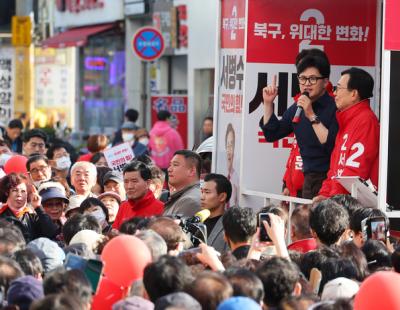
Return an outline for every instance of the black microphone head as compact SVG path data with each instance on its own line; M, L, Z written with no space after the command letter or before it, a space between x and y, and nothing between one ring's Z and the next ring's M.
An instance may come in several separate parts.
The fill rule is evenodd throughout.
M309 95L309 92L307 91L305 91L301 94L307 96L307 97L311 97Z

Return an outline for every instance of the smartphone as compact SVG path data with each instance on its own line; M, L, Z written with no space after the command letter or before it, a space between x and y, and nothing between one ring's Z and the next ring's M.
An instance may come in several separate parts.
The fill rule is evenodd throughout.
M89 259L87 260L75 254L69 253L66 258L64 266L67 270L76 269L81 270L86 276L91 284L93 293L96 293L103 270L103 265L102 261L93 259Z
M386 243L387 235L387 230L386 221L385 217L374 217L370 218L367 218L363 220L361 224L364 240L372 239L377 240L379 240L385 243Z
M259 220L260 236L259 238L261 242L270 242L272 241L268 235L268 234L263 223L263 221L267 221L269 225L270 223L269 213L260 213L259 216Z
M194 265L200 263L196 255L197 253L201 253L201 249L199 247L196 247L180 252L178 256L179 257L188 265Z

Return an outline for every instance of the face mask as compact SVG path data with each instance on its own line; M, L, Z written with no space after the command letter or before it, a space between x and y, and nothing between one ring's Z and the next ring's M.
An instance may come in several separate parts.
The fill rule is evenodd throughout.
M12 155L7 153L4 153L0 155L0 166L4 166L8 160L12 157Z
M144 138L140 138L139 141L141 143L147 146L149 142L149 139L146 137L142 137Z
M71 161L69 156L64 156L62 157L57 159L56 162L56 168L59 170L65 170L69 169L71 165Z
M98 209L90 213L90 215L96 218L96 219L103 228L107 223L106 222L106 217L103 211L104 210Z
M134 134L132 133L123 133L122 136L123 141L125 142L129 142L134 140Z

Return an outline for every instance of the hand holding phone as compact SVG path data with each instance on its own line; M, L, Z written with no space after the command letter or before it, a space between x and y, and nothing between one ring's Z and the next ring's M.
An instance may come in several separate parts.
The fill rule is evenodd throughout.
M260 230L259 241L262 242L270 242L272 241L268 234L264 224L264 221L267 221L269 225L271 225L270 218L268 213L260 213L259 216L259 226Z

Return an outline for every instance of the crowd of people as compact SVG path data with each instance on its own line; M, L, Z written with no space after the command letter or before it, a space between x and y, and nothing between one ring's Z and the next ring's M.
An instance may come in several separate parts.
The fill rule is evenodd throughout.
M389 220L380 209L366 207L346 193L333 176L357 175L374 180L377 155L371 148L376 139L377 122L369 109L368 100L372 93L373 84L365 71L355 68L344 71L333 96L326 92L330 69L326 55L310 50L300 55L296 61L301 92L295 103L279 121L273 111L273 101L277 94L276 81L264 89L264 114L260 124L268 141L281 138L294 130L304 165L304 187L291 192L313 199L313 205L296 205L292 213L283 205L242 207L229 203L235 191L228 177L215 173L204 174L201 157L196 152L184 149L178 133L169 124L170 112L161 110L155 127L148 133L135 125L138 115L132 110L127 110L125 121L111 143L105 135L90 135L87 144L87 153L77 156L73 147L64 141L50 138L40 129L23 130L22 122L13 119L5 129L0 146L0 165L2 169L0 188L0 300L3 309L202 309L206 310L267 309L301 310L312 309L400 309L400 299L395 291L400 281L400 249L390 234ZM103 150L123 142L129 143L135 155L135 159L125 165L122 174L109 168ZM300 123L293 123L297 105L301 106ZM360 126L368 129L367 133L354 130ZM287 179L285 185L294 183Z

